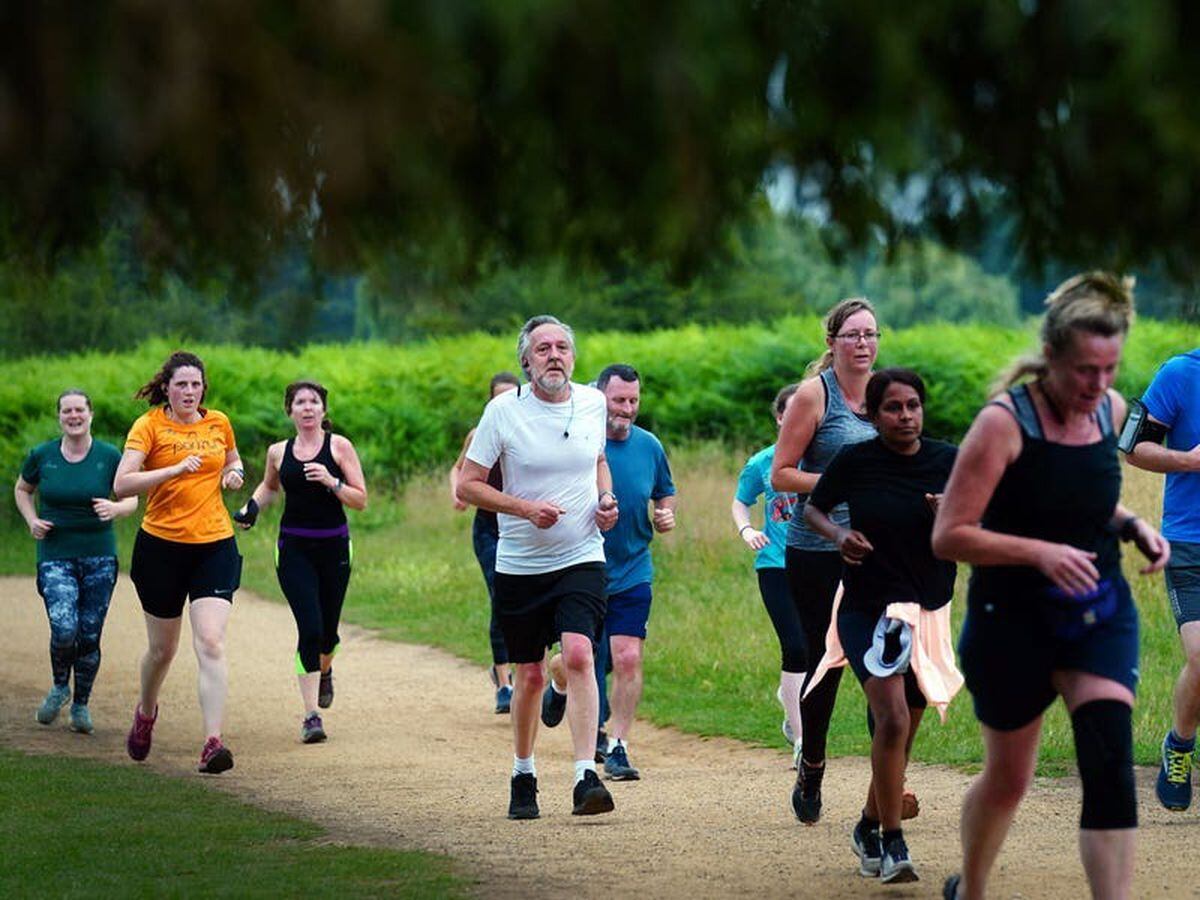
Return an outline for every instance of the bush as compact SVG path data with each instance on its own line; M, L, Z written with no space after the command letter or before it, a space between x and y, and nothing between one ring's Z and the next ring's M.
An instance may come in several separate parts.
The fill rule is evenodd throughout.
M330 387L331 416L338 430L355 440L373 485L397 484L415 472L448 465L483 408L488 380L496 370L515 370L515 338L469 334L401 347L372 344L312 345L297 353L233 346L195 346L207 365L211 388L207 403L230 414L250 475L259 473L267 444L291 432L281 407L284 385L298 377L314 377ZM646 386L641 422L668 443L704 439L744 448L771 442L775 428L767 407L780 386L801 378L805 367L823 348L819 320L810 316L783 319L771 325L690 327L640 334L613 332L581 335L576 378L587 381L609 362L625 361L638 367ZM32 358L0 365L0 463L13 479L28 448L56 434L54 399L62 388L75 385L90 391L95 407L95 434L120 445L130 424L146 407L131 396L156 370L172 347L154 340L131 352ZM1014 356L1037 345L1032 328L1007 329L996 326L935 324L885 332L879 364L911 366L922 374L930 387L926 423L931 435L958 440L985 398L989 382ZM1160 363L1173 354L1200 344L1200 327L1144 320L1135 325L1117 385L1125 394L1140 394Z

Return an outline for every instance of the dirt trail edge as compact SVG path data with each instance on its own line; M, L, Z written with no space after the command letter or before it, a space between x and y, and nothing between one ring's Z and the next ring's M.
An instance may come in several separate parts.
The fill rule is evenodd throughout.
M958 865L958 806L970 778L946 767L913 765L908 784L920 794L922 813L905 831L922 881L892 888L858 876L848 837L868 781L866 759L833 759L824 784L825 815L814 828L797 824L788 802L792 778L786 754L721 739L705 740L639 722L632 747L643 781L611 784L617 811L607 816L580 818L570 816L571 758L565 724L539 737L538 768L542 819L523 823L506 820L511 752L509 717L491 714L486 679L479 669L438 650L381 640L364 630L346 626L336 666L336 701L325 717L329 742L308 747L299 743L300 704L293 674L294 627L288 608L241 592L229 628L230 694L225 737L237 766L218 778L194 774L202 737L196 697L196 667L186 627L179 655L165 686L153 751L145 766L158 772L199 779L244 801L316 821L345 843L425 849L454 856L487 897L784 897L939 897L942 880ZM122 744L136 695L136 668L145 640L139 606L125 577L118 586L103 639L104 657L91 704L96 730L92 736L75 735L61 719L50 727L36 724L33 713L49 684L48 625L32 579L0 578L0 629L3 651L0 733L9 746L44 754L73 754L130 766ZM992 897L1082 897L1087 891L1077 852L1078 787L1073 779L1038 781L1019 814L993 879ZM1194 826L1195 814L1169 815L1152 798L1152 771L1138 771L1141 829L1135 896L1164 895L1178 871L1181 826Z

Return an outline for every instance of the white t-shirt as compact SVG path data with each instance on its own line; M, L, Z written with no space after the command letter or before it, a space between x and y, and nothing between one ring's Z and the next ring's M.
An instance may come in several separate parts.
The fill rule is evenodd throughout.
M519 575L550 573L583 562L604 562L603 539L594 518L598 500L596 476L597 461L606 444L606 402L603 394L593 387L571 383L571 400L553 404L539 399L528 385L504 393L488 402L466 455L468 459L488 469L500 462L504 492L519 499L550 501L566 511L551 528L540 529L526 519L502 513L498 515L499 533L496 572Z

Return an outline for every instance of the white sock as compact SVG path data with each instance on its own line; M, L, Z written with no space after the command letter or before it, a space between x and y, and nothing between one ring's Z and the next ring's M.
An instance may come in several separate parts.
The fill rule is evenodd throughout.
M802 727L800 709L800 696L806 673L794 673L783 671L780 677L780 698L794 739L798 744L802 739Z
M621 745L627 747L623 739L619 738L609 737L607 741L607 748L606 752L611 753L616 746Z
M596 767L593 757L581 760L576 760L574 765L575 769L575 776L574 783L577 784L583 780L585 772L590 771L596 773Z
M521 758L514 755L513 772L514 777L521 774L529 774L536 777L536 772L534 756L532 755L527 758Z
M551 679L551 686L555 693L561 696L567 696L567 691L565 687L560 689L553 679Z

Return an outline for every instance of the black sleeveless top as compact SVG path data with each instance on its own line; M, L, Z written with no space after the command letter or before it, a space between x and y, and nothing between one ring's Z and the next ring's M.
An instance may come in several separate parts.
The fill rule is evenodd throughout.
M1121 472L1117 454L1111 400L1107 395L1094 415L1102 435L1100 441L1076 447L1047 441L1027 385L1021 384L1008 390L1022 434L1022 449L1016 460L1008 467L997 486L981 521L982 527L997 532L1065 544L1098 554L1094 564L1103 579L1120 573L1119 541L1109 525L1120 496ZM1047 588L1052 582L1031 566L975 566L970 581L971 592L983 591L991 598L1015 588L1023 590ZM1004 404L992 401L1010 411Z
M334 459L331 449L331 433L326 433L320 450L313 459L301 462L294 455L294 438L288 440L283 453L279 472L280 482L285 492L285 504L280 525L281 529L328 530L343 528L347 523L343 504L325 485L305 479L304 462L318 462L324 464L335 478L344 478L344 474Z
M493 534L498 535L498 522L497 513L477 507L475 515L475 525L485 529ZM503 480L499 461L490 470L486 483L497 490L503 491Z

